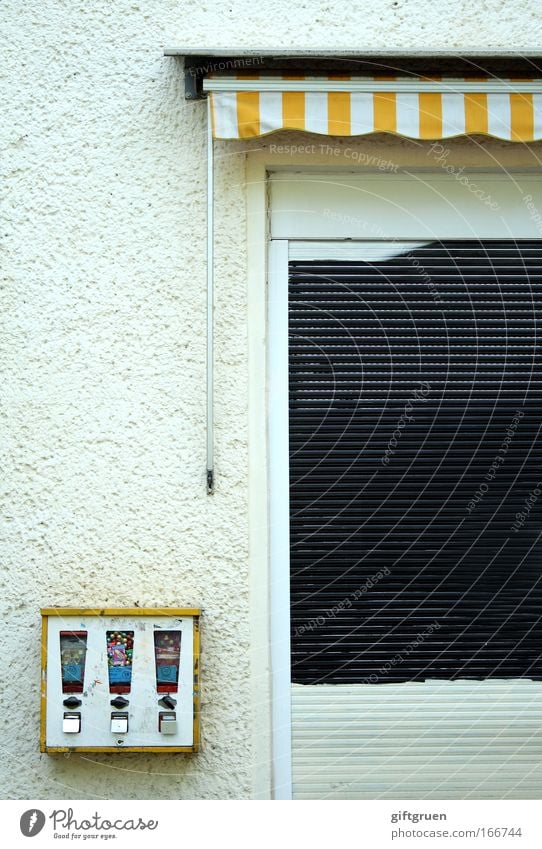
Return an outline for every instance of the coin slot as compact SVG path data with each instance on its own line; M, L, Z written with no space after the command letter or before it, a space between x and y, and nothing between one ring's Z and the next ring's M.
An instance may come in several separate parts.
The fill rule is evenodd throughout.
M113 712L111 715L111 732L115 734L124 734L128 732L128 712Z

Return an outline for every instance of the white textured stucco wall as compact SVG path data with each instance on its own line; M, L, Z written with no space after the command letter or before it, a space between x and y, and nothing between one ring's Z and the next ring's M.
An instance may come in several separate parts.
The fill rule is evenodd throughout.
M0 69L9 93L9 116L3 126L7 196L2 231L6 256L2 301L6 331L2 347L3 390L4 518L2 557L3 634L1 643L2 795L9 798L241 798L266 792L265 748L253 755L254 715L267 729L268 705L250 709L250 613L248 487L248 356L245 203L245 158L242 146L220 147L217 182L217 235L216 376L218 489L211 500L204 489L205 268L203 263L205 206L204 109L184 102L181 63L162 57L163 46L306 46L428 49L479 47L525 51L541 43L538 0L434 3L430 0L349 3L346 7L323 2L299 3L274 0L258 7L250 0L206 3L153 0L149 3L45 0L38 5L6 0L3 10L7 56ZM47 756L38 754L39 606L201 605L203 609L203 752L196 757L174 756ZM408 143L394 142L400 159L418 154ZM478 152L460 141L454 145L478 162ZM514 154L519 163L533 162L525 149ZM510 158L504 144L493 148Z

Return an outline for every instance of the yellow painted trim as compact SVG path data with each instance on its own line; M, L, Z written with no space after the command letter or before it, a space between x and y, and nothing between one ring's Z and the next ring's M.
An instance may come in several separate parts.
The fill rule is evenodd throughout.
M140 616L198 616L202 613L200 608L44 608L40 611L42 616Z
M200 626L199 617L195 617L193 625L193 656L194 660L193 673L193 712L193 751L198 753L200 746Z
M40 752L51 754L59 754L85 752L120 753L124 752L139 753L197 753L200 747L200 627L199 620L201 608L98 608L94 609L78 608L42 608L40 611L42 619L41 652L40 722ZM190 616L194 618L193 629L193 746L146 747L142 746L121 748L117 747L46 747L47 663L48 616L118 616Z
M47 616L42 614L41 649L40 680L40 752L46 752L46 723L47 691L47 653L48 631L48 620Z

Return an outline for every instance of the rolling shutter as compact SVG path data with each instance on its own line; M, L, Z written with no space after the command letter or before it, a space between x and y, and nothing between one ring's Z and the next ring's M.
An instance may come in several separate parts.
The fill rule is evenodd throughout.
M290 499L292 682L300 684L334 684L419 682L428 679L542 678L542 588L540 561L542 470L540 460L541 359L537 346L542 292L542 247L540 241L468 241L381 247L364 261L291 260L289 277Z

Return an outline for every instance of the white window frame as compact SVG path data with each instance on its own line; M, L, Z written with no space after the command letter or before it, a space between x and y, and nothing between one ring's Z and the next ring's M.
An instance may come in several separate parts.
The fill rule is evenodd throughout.
M274 222L274 209L270 207L270 238L267 243L268 263L268 298L267 331L269 535L270 627L271 693L272 796L276 799L292 799L292 783L289 551L288 385L288 261L293 258L324 257L330 259L346 259L358 253L361 246L377 245L378 241L360 238L354 215L342 238L323 238L321 221L316 219L310 200L302 215L294 203L292 216L281 212ZM369 174L365 178L369 194L376 196L386 177L403 193L407 184L406 197L416 184L441 192L443 183L452 184L454 177L425 171L396 175ZM506 217L485 215L480 238L541 238L540 230L522 197L522 206L516 207L523 211L521 232L516 217L512 234ZM524 181L538 185L538 196L542 210L542 175L523 170L514 173L466 171L470 179L492 187L497 198L502 188L504 201L510 184L517 186ZM396 246L398 241L414 241L412 232L401 224L401 208L391 223L381 207L379 228ZM292 183L322 184L322 201L328 207L337 202L324 187L321 176L308 173L294 174L288 171L277 173L278 180ZM471 223L459 212L449 230L431 238L474 238ZM348 184L348 175L333 175L338 185ZM442 229L442 220L437 217L435 227ZM426 241L429 233L418 236L418 241ZM356 176L351 182L359 187L360 178ZM472 198L467 195L467 206L472 207ZM474 224L478 230L480 217Z

